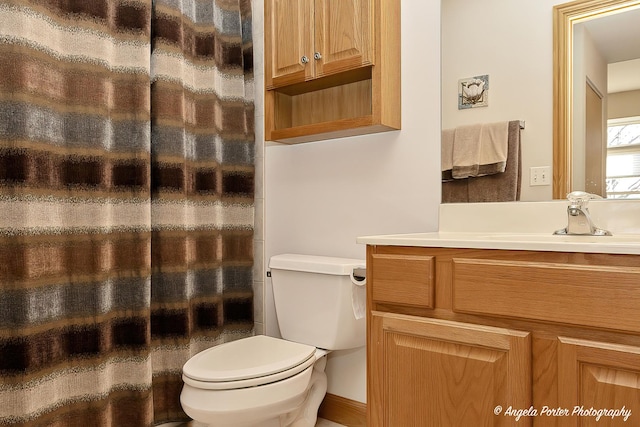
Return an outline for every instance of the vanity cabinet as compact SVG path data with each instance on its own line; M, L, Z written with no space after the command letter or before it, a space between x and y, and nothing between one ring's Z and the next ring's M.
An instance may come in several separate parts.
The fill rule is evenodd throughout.
M451 426L614 426L640 422L640 256L626 255L368 245L367 251L368 426ZM632 411L626 423L623 416L597 418L590 410L620 410Z
M265 140L287 143L295 143L400 129L400 0L265 0Z

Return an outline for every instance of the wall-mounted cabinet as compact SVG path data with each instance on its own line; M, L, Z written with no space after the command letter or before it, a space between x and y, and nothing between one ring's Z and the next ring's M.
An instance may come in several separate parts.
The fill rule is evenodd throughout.
M295 143L400 129L400 0L265 0L265 140Z
M265 43L266 51L265 64L266 88L271 89L373 64L373 53L372 0L303 0L273 0L265 2L265 27L267 31Z

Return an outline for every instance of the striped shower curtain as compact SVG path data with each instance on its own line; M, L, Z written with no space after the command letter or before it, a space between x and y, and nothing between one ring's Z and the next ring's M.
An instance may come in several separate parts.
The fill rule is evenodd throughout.
M179 405L180 367L192 354L204 348L252 333L253 122L250 8L243 0L5 0L0 1L0 425L76 427L139 427L186 419Z
M174 419L180 414L179 395L182 386L181 367L188 358L199 351L227 340L246 335L253 325L252 282L254 165L253 104L247 102L246 89L252 66L250 40L242 40L244 22L238 18L250 14L250 0L187 1L155 0L152 23L151 94L152 152L151 157L152 229L151 324L154 410L158 419Z

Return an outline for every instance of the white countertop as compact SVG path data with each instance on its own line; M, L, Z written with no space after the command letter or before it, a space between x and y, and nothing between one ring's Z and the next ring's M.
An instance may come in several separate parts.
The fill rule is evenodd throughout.
M552 232L567 226L567 202L560 200L545 202L440 204L439 214L439 232L364 236L356 238L360 244L381 245L518 250L627 254L640 254L640 200L632 201L592 201L589 206L592 218L596 226L611 231L614 236L555 236Z
M640 235L622 234L611 236L556 236L551 234L533 233L505 233L483 232L433 232L429 233L420 233L368 236L357 237L357 242L361 244L378 245L460 248L485 249L520 250L566 252L605 253L616 254L640 254Z

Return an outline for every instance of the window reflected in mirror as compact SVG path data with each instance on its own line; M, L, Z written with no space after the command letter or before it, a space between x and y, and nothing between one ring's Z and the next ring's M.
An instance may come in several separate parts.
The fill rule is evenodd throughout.
M607 155L606 168L607 172L606 183L607 198L624 199L640 199L640 117L632 117L630 118L609 120L607 130Z

